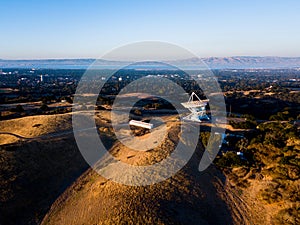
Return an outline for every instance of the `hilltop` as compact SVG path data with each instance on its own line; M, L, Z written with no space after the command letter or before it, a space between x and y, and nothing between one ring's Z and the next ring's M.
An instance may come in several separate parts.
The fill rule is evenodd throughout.
M287 224L297 224L299 204L299 138L295 127L288 123L271 122L262 123L252 135L251 143L237 142L248 159L248 163L241 161L232 150L221 156L204 172L199 172L198 167L206 141L201 137L194 154L188 164L176 174L163 182L146 186L127 186L103 177L90 169L80 154L71 129L71 113L64 114L31 116L1 122L1 131L9 133L13 133L20 136L5 142L6 137L1 136L13 134L1 134L0 195L1 224L79 224L116 224L120 223L163 224L282 224L283 220ZM110 111L102 110L94 115L101 139L111 154L119 160L134 165L149 165L166 158L173 150L180 137L180 126L186 129L188 125L178 120L175 115L163 116L167 129L165 134L162 130L164 126L160 125L154 129L152 137L162 136L163 142L154 148L146 151L134 151L115 139L110 121ZM283 129L287 132L278 143L278 131ZM150 137L151 133L145 133L138 135L141 141ZM270 138L276 140L275 144L286 145L283 149L270 144ZM110 164L104 157L102 162ZM131 130L122 130L124 134ZM204 131L204 137L209 132Z
M198 164L203 152L203 144L199 143L194 155L187 165L175 175L164 181L156 184L145 186L128 186L114 182L99 175L94 171L90 169L85 173L57 199L41 224L145 224L245 224L262 223L262 214L250 208L240 197L236 191L232 189L225 176L212 165L207 171L199 173L198 168ZM169 155L179 137L179 129L180 123L169 117L166 127L168 127L167 134L162 144L155 148L145 152L135 151L118 142L116 142L109 152L121 161L134 165L146 165L154 163L161 160Z

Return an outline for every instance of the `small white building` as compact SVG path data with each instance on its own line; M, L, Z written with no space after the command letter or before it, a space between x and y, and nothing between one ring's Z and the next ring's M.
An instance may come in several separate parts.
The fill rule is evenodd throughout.
M153 128L153 124L140 121L134 120L130 120L129 125L140 127L148 129L152 129Z

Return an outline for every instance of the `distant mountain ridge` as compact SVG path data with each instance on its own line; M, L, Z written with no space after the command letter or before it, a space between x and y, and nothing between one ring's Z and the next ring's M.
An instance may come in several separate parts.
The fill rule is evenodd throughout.
M274 57L272 56L264 57L242 56L236 56L232 57L212 57L203 59L204 62L208 65L213 68L230 68L235 69L256 68L291 68L300 67L300 57Z
M288 68L300 68L300 57L278 57L270 56L266 57L252 56L235 56L231 57L222 57L194 58L187 59L181 60L176 60L176 64L179 64L188 68L198 64L202 62L206 63L209 68L214 69L265 69ZM96 59L45 59L23 60L6 60L0 59L0 69L11 68L34 68L63 69L85 69L92 64ZM113 61L105 60L101 60L96 61L98 65L104 68L111 68L117 65L127 65L128 62Z

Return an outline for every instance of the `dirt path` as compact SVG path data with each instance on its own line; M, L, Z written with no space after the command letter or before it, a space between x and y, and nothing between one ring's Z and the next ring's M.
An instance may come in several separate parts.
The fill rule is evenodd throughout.
M258 224L266 224L265 217L263 212L265 211L263 207L254 203L257 202L253 199L246 198L246 197L242 192L241 190L240 193L237 189L232 186L228 180L224 183L219 180L218 183L218 191L225 201L230 208L234 222L234 224L243 224L247 225Z

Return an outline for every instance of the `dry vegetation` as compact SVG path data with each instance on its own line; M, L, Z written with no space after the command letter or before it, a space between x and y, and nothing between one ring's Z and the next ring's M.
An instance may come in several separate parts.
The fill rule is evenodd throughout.
M71 114L63 114L20 118L1 122L1 131L13 133L29 139L19 138L6 134L1 134L3 143L14 143L0 146L0 224L39 224L47 212L42 224L197 224L299 224L299 193L300 189L299 178L299 137L282 138L285 147L271 145L270 140L278 137L264 131L264 135L256 140L251 140L246 150L252 153L256 162L250 165L236 166L223 168L223 174L212 165L207 171L200 173L197 168L203 151L203 144L199 142L196 152L188 164L174 176L161 183L140 187L122 185L106 179L89 169L84 173L87 167L78 150L72 134L62 132L60 136L46 136L50 133L57 133L71 129ZM135 151L116 141L110 122L110 115L108 111L103 111L95 115L101 138L107 147L111 148L110 153L119 160L134 165L147 165L158 162L168 156L178 141L180 132L179 127L180 123L174 118L170 117L166 118L167 131L162 144L148 151ZM137 135L141 142L152 134L147 132L143 135ZM159 128L153 131L153 137L163 135ZM292 127L285 129L287 134ZM41 135L48 138L40 139Z
M243 203L237 193L226 183L226 179L213 165L205 172L199 173L198 166L203 150L202 144L200 143L194 155L190 161L182 170L172 177L160 183L146 186L128 186L116 183L101 176L92 170L88 171L84 174L54 203L42 224L161 224L252 224L255 222L262 222L259 215L249 213L250 209L247 205ZM161 145L149 151L135 151L126 147L118 142L111 148L110 153L120 160L133 165L148 165L159 161L168 156L175 146L178 139L179 129L179 123L174 120L166 124L168 131L164 141ZM109 131L109 127L100 129L103 130Z
M300 200L299 196L300 190L300 156L299 152L300 148L300 141L297 130L291 124L287 123L274 122L260 125L258 132L251 140L249 145L247 145L243 151L252 156L252 163L241 166L237 164L231 166L223 169L231 184L241 191L243 199L250 205L253 205L252 210L260 209L264 211L264 217L267 224L300 224Z
M6 120L0 121L0 128L1 126L0 135L0 145L7 144L15 143L19 140L35 138L47 134L52 133L59 132L72 129L71 125L71 114L69 113L67 114L50 115L46 116L42 115L34 116L30 116L16 119Z
M63 115L33 116L3 121L0 122L1 132L5 132L9 134L0 134L1 143L0 150L0 224L38 224L53 202L83 171L87 169L87 165L78 150L74 139L71 133L62 133L62 135L52 136L51 134L68 130L71 128L71 114L65 114Z

